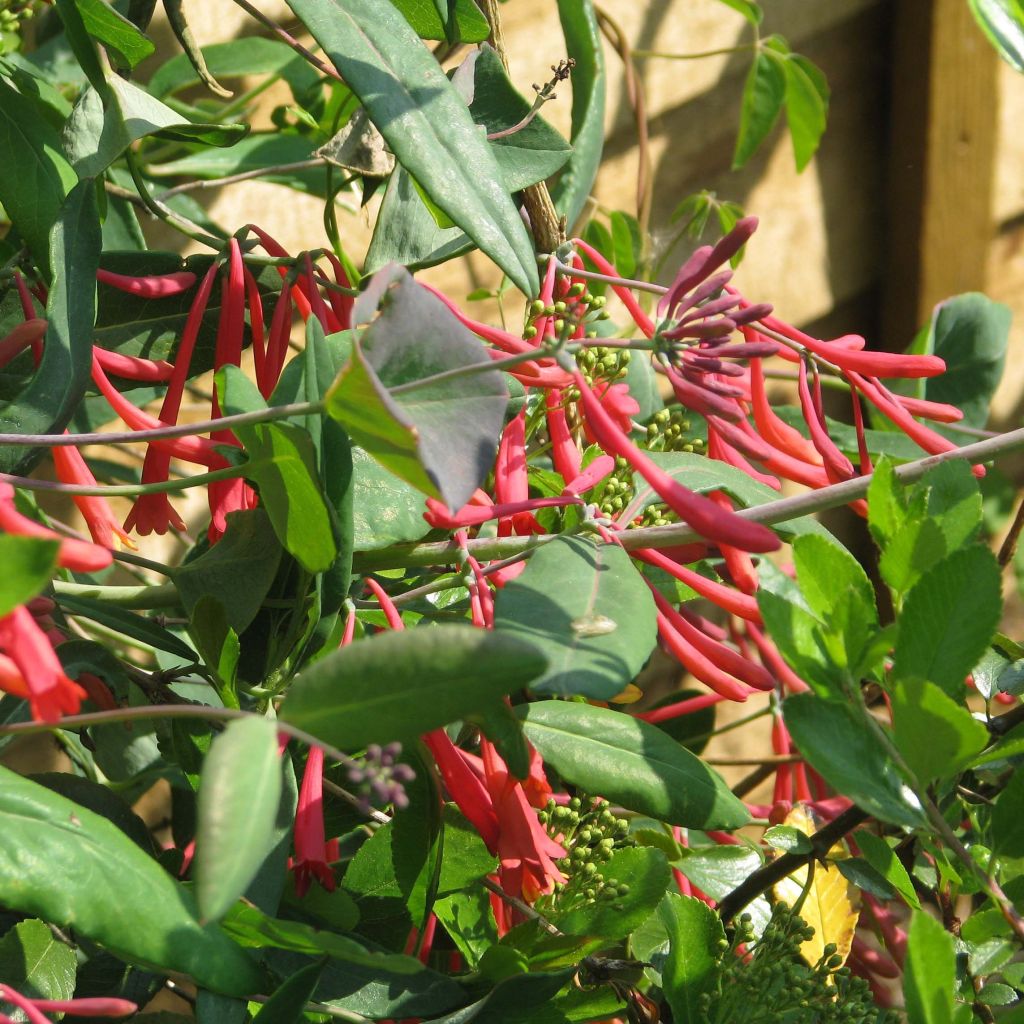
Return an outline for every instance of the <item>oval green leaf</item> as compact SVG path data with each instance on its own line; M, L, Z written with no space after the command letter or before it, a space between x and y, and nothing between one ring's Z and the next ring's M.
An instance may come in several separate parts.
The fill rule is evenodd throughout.
M193 897L110 821L0 766L0 901L7 909L38 916L61 927L70 927L131 962L189 974L203 987L240 997L262 989L260 974L249 957L216 926L199 924Z
M314 663L295 680L281 708L281 718L340 748L354 749L370 743L409 739L484 708L505 694L524 686L546 669L546 659L536 648L520 640L463 625L453 624L389 633L345 647Z
M561 537L540 548L528 562L523 573L499 592L495 609L495 630L533 643L549 658L548 670L530 686L538 694L579 695L604 701L622 692L641 670L657 640L656 609L648 587L624 550L616 545L599 543L587 537Z
M729 829L741 827L750 819L744 807L712 769L656 727L623 713L579 703L544 701L519 708L528 738L564 780L577 784L624 807L671 824L700 829Z
M222 917L252 881L275 841L275 824L281 793L281 771L275 727L270 720L255 715L231 722L212 744L204 762L198 797L195 859L197 904L204 920L216 920Z

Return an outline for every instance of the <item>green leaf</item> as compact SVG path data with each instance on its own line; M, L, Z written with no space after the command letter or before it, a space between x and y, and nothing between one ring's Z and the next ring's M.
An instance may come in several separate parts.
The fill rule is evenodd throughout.
M908 1024L952 1024L956 975L954 939L936 920L923 911L914 911L909 930L904 977L904 998Z
M795 743L809 763L828 781L874 817L894 824L916 826L923 822L923 813L918 800L900 776L898 769L863 719L863 713L845 704L807 694L800 694L787 698L783 705L784 719Z
M577 62L572 74L571 141L573 152L552 192L552 198L559 213L565 215L570 231L579 219L595 181L603 150L606 94L606 77L602 36L592 0L556 0L568 56Z
M523 686L543 671L547 662L534 647L514 638L455 624L389 633L350 645L324 657L302 672L292 685L281 709L281 718L336 746L355 750L369 743L407 740L487 706L492 701Z
M663 990L677 1024L701 1024L703 1017L700 1008L701 995L711 990L716 977L718 961L725 935L720 918L704 901L691 897L668 893L658 907L658 917L665 927L669 940L669 952L661 971Z
M745 83L741 108L739 132L732 163L733 170L739 169L747 162L772 130L782 109L786 97L787 79L785 68L786 61L777 53L768 49L758 49Z
M440 496L452 510L460 509L490 472L509 397L501 371L488 369L467 374L461 371L490 364L483 343L462 326L438 298L416 283L404 268L392 268L377 275L373 281L382 292L379 315L354 346L353 357L325 397L327 413L343 425L353 440L395 474L431 496ZM453 376L430 382L431 376L449 373Z
M283 554L266 511L261 509L228 513L225 534L216 545L173 571L172 578L187 611L191 614L197 603L205 596L214 596L225 609L228 623L240 636L256 616L275 578Z
M533 691L542 694L579 695L604 701L620 693L640 672L657 640L656 608L647 586L623 549L582 537L560 537L539 549L527 564L523 573L499 592L495 607L495 630L532 643L548 657L548 671L530 685ZM551 580L558 580L558 587L551 587Z
M437 887L438 896L444 896L464 891L485 876L497 870L497 859L488 850L480 836L456 807L450 803L445 805L443 814L444 824L443 857Z
M933 682L955 700L963 700L965 678L984 653L997 628L1002 608L1000 571L994 555L980 544L952 552L921 577L905 597L894 654L894 672L902 679L916 678Z
M116 56L123 65L131 69L155 51L155 46L135 25L103 0L74 0L86 28L90 35Z
M315 69L285 43L279 40L250 35L200 48L209 71L219 81L235 77L264 74L280 76L290 87L295 98L318 85L319 76ZM151 95L161 98L180 90L200 83L200 77L185 53L179 53L163 63L148 82L147 88Z
M0 616L6 616L15 608L39 594L47 585L55 573L59 541L11 534L0 534L0 563L5 567L0 582Z
M868 509L868 525L875 543L884 550L903 522L907 506L903 487L896 477L893 460L884 454L876 464L867 495Z
M991 399L1002 378L1011 321L1011 311L1006 305L992 301L983 294L971 292L956 296L939 304L933 313L925 350L946 360L946 372L926 383L925 397L930 400L953 404L963 411L965 425L982 429L987 424ZM993 6L1000 0L992 0Z
M261 504L265 508L280 542L310 573L322 571L332 566L337 554L329 513L317 474L313 446L308 434L302 428L286 423L266 423L235 427L235 431L250 458L245 468L246 475L259 489Z
M35 919L26 919L19 922L0 939L0 978L22 995L32 999L67 1000L73 997L78 964L74 949L57 940L45 922ZM25 1020L23 1011L6 1002L0 994L0 1011L17 1020Z
M101 244L101 235L94 183L85 180L73 188L60 208L50 233L49 252L54 274L49 287L46 311L48 326L45 336L43 356L31 381L15 400L0 407L0 432L31 433L60 433L75 411L90 379L93 326L96 314L96 272ZM19 472L32 459L31 450L16 446L0 448L0 472Z
M289 0L289 6L310 30L356 95L396 156L435 203L493 259L522 291L533 296L539 287L533 247L520 216L504 188L494 157L470 116L467 106L401 14L386 0L298 0Z
M921 910L921 905L908 872L887 841L866 830L861 830L854 837L862 855L869 864L895 889L911 908Z
M966 460L951 460L934 467L915 484L915 490L922 488L927 490L926 504L928 515L935 518L945 537L947 550L953 551L970 543L976 539L983 520L983 502L978 482Z
M275 919L244 903L235 903L229 910L222 923L223 930L242 946L253 948L276 948L316 956L327 955L336 960L400 974L416 974L423 970L423 965L416 959L405 955L373 952L354 940L301 922Z
M4 768L0 770L0 902L7 908L40 917L98 942L115 954L136 963L189 974L203 987L239 997L262 989L260 976L251 960L214 925L199 925L191 895L109 821Z
M454 0L453 5L446 0L392 0L394 6L400 10L416 34L423 39L460 41L467 43L483 42L490 33L488 23L472 0Z
M353 545L357 551L369 551L399 543L418 540L428 532L429 527L423 517L423 494L388 470L361 448L354 446L352 450L353 468Z
M198 796L195 863L197 903L204 920L217 920L223 916L252 881L274 844L275 823L281 796L281 776L275 726L269 719L254 715L230 722L222 734L215 739L205 759Z
M74 135L77 143L72 164L79 177L97 177L132 144L149 135L174 142L201 142L208 146L230 146L247 134L250 128L244 124L193 123L137 86L117 76L108 79L101 120L97 120L97 97L84 92L70 116L66 131Z
M721 778L698 758L655 727L625 714L584 704L544 701L516 708L523 720L528 738L564 780L601 794L613 802L661 821L692 828L730 829L742 826L749 818L741 802L734 797Z
M879 560L879 572L892 592L894 598L898 601L914 586L923 574L944 558L947 552L947 544L939 522L933 517L923 518L909 513L889 541Z
M1024 73L1024 7L1019 0L968 0L969 7L977 23L1000 56L1005 61L1018 72Z
M757 850L743 845L724 846L710 845L688 848L683 857L675 863L687 878L713 899L720 900L744 881L751 873L759 868L763 862Z
M856 673L864 653L879 628L873 588L866 574L854 557L841 545L822 536L809 534L795 539L793 543L794 562L801 592L811 611L827 628L816 631L836 666Z
M785 78L785 104L788 124L792 140L796 166L798 173L804 169L817 150L826 127L830 94L824 75L812 62L797 54L789 54L783 63Z
M253 1018L253 1024L292 1024L303 1019L303 1012L307 1003L312 999L323 969L323 963L312 963L297 972L280 985Z
M993 851L1004 857L1024 857L1024 817L1021 813L1021 809L1024 805L1024 773L1018 767L996 801L991 815L990 824Z
M671 872L664 853L649 846L618 850L606 861L597 865L596 875L605 883L611 880L628 889L616 896L603 893L601 899L583 904L556 918L556 925L567 934L598 937L609 942L625 938L645 921L660 903L671 880Z
M807 835L798 828L788 825L777 825L766 830L762 840L773 848L786 853L812 853L813 849Z
M481 958L488 949L498 946L499 938L490 903L488 891L479 886L440 897L434 904L434 913L449 934L470 969L477 969Z
M894 685L891 698L894 724L894 740L902 756L923 785L936 779L951 778L989 743L989 733L983 723L975 719L965 707L956 703L935 685L916 679L906 679Z
M36 264L48 279L50 274L49 236L65 198L76 183L76 175L63 155L59 136L47 121L34 97L15 91L7 78L0 76L0 149L7 154L17 154L17 160L7 159L0 166L0 201L7 216L28 247Z

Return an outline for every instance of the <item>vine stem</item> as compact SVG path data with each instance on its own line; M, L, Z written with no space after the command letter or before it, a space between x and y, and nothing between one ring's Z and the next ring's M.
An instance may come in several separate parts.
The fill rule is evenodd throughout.
M821 489L739 510L735 514L752 522L773 525L814 513L841 506L866 495L874 475L866 475L837 483ZM458 562L462 549L454 540L412 545L398 545L355 555L354 570L362 573L379 569L452 564ZM935 466L954 459L964 459L976 464L1024 448L1024 427L937 455L933 455L896 467L896 476L903 482L915 481ZM699 540L701 535L684 523L619 531L616 538L626 550L672 547ZM557 534L531 536L527 539L515 537L477 538L466 542L465 550L480 561L526 556L545 544L557 539Z
M181 424L150 429L131 431L70 434L0 434L0 445L63 447L76 447L97 444L144 442L157 439L189 436L251 424L298 416L318 415L324 412L324 402L299 402L188 424Z
M78 485L1 473L0 480L21 489L50 492L76 496L132 497L137 495L174 492L208 484L220 480L237 478L245 475L246 466L238 466L190 476L175 480L159 481L147 484L105 485Z

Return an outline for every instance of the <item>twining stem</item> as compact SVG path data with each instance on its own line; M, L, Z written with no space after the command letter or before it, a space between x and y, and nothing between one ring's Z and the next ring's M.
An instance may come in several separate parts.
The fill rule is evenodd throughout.
M282 27L245 0L234 0L234 2L251 16L273 32L285 43L322 73L344 84L344 80L337 70L323 61L304 46Z
M175 586L171 583L157 585L123 586L114 586L73 583L54 579L52 586L56 596L83 597L101 601L105 604L133 610L141 610L165 607L175 607L181 605L181 599Z
M174 480L160 481L147 484L103 485L78 485L1 473L0 480L21 489L52 492L75 496L130 497L146 494L176 492L222 480L244 476L249 466L243 465L190 476Z
M750 521L772 525L847 504L866 495L874 475L865 475L802 494L738 510L735 514ZM454 540L412 545L400 545L355 554L354 571L365 572L379 569L453 564L459 562L461 548ZM918 479L935 466L954 459L965 459L973 463L983 462L1024 447L1024 427L998 436L901 465L894 470L901 481L908 482ZM701 535L685 523L620 531L617 538L627 551L648 547L661 548L687 544L701 539ZM466 543L465 550L481 562L530 553L557 538L557 534L520 537L475 538Z
M173 196L195 190L218 187L258 178L321 167L326 162L320 156L310 159L257 168L222 177L189 181L173 187L154 197L154 201L165 201Z
M689 53L672 53L650 50L631 50L634 58L651 59L649 58L676 60L697 60L719 56L726 56L758 48L759 44L754 42L729 47Z
M246 425L300 416L320 415L324 410L323 402L299 402L187 424L181 424L144 430L72 434L0 434L0 445L42 446L53 447L76 447L97 444L144 442L157 439L182 437Z

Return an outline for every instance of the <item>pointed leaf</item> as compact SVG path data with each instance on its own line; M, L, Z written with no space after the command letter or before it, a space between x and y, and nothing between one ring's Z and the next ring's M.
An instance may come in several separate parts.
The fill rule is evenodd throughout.
M134 68L137 64L155 51L155 46L138 27L103 0L74 0L88 33L117 56L121 62L129 68Z
M669 823L692 828L736 828L748 821L748 814L717 773L659 729L629 715L585 704L544 701L518 707L528 738L564 780L587 788L626 808Z
M661 971L662 987L677 1024L702 1024L701 996L712 989L718 970L718 963L725 934L720 918L704 901L692 897L668 893L659 906L657 913L666 930L669 942L669 951Z
M895 824L917 826L924 821L919 801L901 777L895 764L863 720L861 713L845 704L807 694L788 697L783 706L785 722L798 748L810 764L828 781L874 817Z
M535 295L539 285L533 247L521 219L503 185L493 156L461 97L403 17L387 0L289 0L289 6L310 30L364 106L396 156L440 209L478 244L526 294Z
M49 927L42 920L29 919L20 921L0 939L0 978L22 995L32 999L65 1000L73 997L78 963L74 949L56 939ZM5 1013L15 1021L26 1019L22 1010L17 1010L0 996L0 1013Z
M281 794L281 777L275 727L270 720L254 715L230 722L224 732L215 739L205 759L198 796L195 864L197 901L204 920L216 920L223 916L252 881L273 844L275 823Z
M913 909L920 909L921 905L908 872L888 842L865 829L855 834L857 844L863 857L902 897Z
M904 972L904 998L908 1024L952 1024L956 978L954 939L936 920L923 911L914 911L908 935L906 962Z
M802 171L817 150L826 127L829 101L829 88L820 70L812 63L800 55L792 54L784 62L785 82L785 101L787 120L792 140L797 171Z
M786 93L786 77L783 57L767 49L758 49L745 83L741 112L740 127L732 164L734 170L743 166L757 150L774 126L782 109Z
M980 544L954 551L919 578L905 598L894 654L894 670L901 678L916 678L933 682L955 700L963 700L965 678L984 653L997 628L1002 608L1000 570L992 553Z
M192 896L111 822L0 766L0 902L9 909L38 916L59 926L72 926L78 932L132 962L190 974L202 987L240 997L262 989L260 975L252 961L214 925L199 925Z
M621 692L639 673L654 646L657 634L656 611L649 589L623 549L582 537L561 537L537 550L522 574L499 591L495 607L495 629L535 644L549 659L548 671L530 685L533 691L546 694L579 695L603 701ZM558 580L558 586L552 589L551 580Z
M324 657L302 672L289 689L280 717L335 746L354 750L372 742L404 741L487 706L492 701L523 686L543 671L547 661L534 647L516 639L462 625L446 625L389 633L351 645Z
M39 594L48 584L55 572L59 541L9 534L0 534L0 565L4 565L4 572L0 579L0 616L6 616L15 608Z

